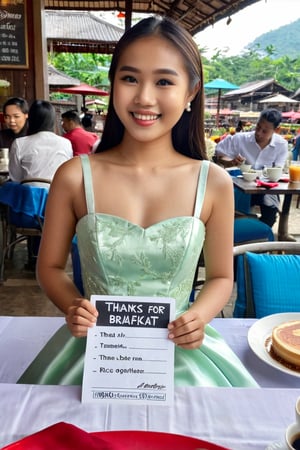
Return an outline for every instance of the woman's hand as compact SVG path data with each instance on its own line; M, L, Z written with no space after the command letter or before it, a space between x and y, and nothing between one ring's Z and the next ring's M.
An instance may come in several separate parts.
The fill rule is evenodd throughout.
M198 348L202 344L204 337L204 328L205 324L203 320L191 309L190 309L168 325L169 335L168 337L177 345L185 349L193 349Z
M87 330L95 325L98 315L97 309L86 299L78 298L74 300L73 305L69 307L66 317L66 322L68 327L70 331L74 337L83 337L87 335Z

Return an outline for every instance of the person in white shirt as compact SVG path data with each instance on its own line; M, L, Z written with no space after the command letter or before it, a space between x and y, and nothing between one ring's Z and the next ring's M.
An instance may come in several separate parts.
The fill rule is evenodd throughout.
M253 168L258 169L275 166L284 167L288 153L288 144L286 140L278 134L280 124L282 119L281 112L273 108L268 108L261 112L258 122L254 131L238 133L234 135L230 135L216 145L215 154L217 161L225 167L238 166L245 162L252 165ZM259 205L261 210L261 215L260 220L272 227L276 221L277 214L279 210L280 204L278 195L261 195L252 195L251 202L252 205Z
M28 117L28 135L14 140L9 153L9 176L11 180L19 182L25 179L32 178L45 178L51 181L58 167L64 162L73 157L73 153L72 146L69 140L54 133L55 121L55 110L53 106L50 102L43 100L35 100L30 107Z
M20 182L25 179L38 178L46 179L52 181L55 173L60 165L73 157L73 152L71 142L63 137L59 136L54 133L55 121L55 110L53 106L50 102L42 100L35 100L30 107L28 117L28 135L14 140L9 153L9 177L11 181ZM28 261L24 269L35 270L36 259L39 247L40 237L32 237L28 239ZM45 188L49 187L45 183L33 182L31 184Z

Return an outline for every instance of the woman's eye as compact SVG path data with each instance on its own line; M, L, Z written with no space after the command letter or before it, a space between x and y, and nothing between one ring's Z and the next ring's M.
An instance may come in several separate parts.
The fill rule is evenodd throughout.
M124 81L125 81L129 83L134 83L136 82L136 78L130 75L127 75L121 78L123 82Z
M162 79L158 81L157 84L161 86L165 86L172 85L175 84L170 81L171 80L164 79Z

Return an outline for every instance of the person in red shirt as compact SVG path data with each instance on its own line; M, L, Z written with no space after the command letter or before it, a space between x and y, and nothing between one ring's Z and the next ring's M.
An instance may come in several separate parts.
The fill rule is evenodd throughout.
M73 156L77 156L83 154L89 154L94 152L99 142L99 138L97 134L87 131L82 128L79 113L75 110L70 110L65 112L61 115L62 121L62 125L64 132L65 132L63 136L71 142L73 150Z

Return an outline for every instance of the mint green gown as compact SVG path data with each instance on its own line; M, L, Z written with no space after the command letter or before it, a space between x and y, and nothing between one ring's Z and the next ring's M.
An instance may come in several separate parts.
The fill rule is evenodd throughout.
M205 195L207 176L210 162L202 161L197 190L193 217L188 216L174 217L152 225L145 229L120 217L95 212L91 170L88 155L82 155L82 162L88 214L81 218L76 228L84 289L86 298L93 294L106 295L155 296L170 297L176 298L176 317L187 310L195 272L205 236L205 226L199 218ZM257 384L217 331L211 325L206 325L204 342L199 348L192 350L184 350L179 347L175 347L175 386L228 386L253 387ZM46 345L36 359L19 380L20 383L53 384L81 384L86 338L73 338L64 325Z

